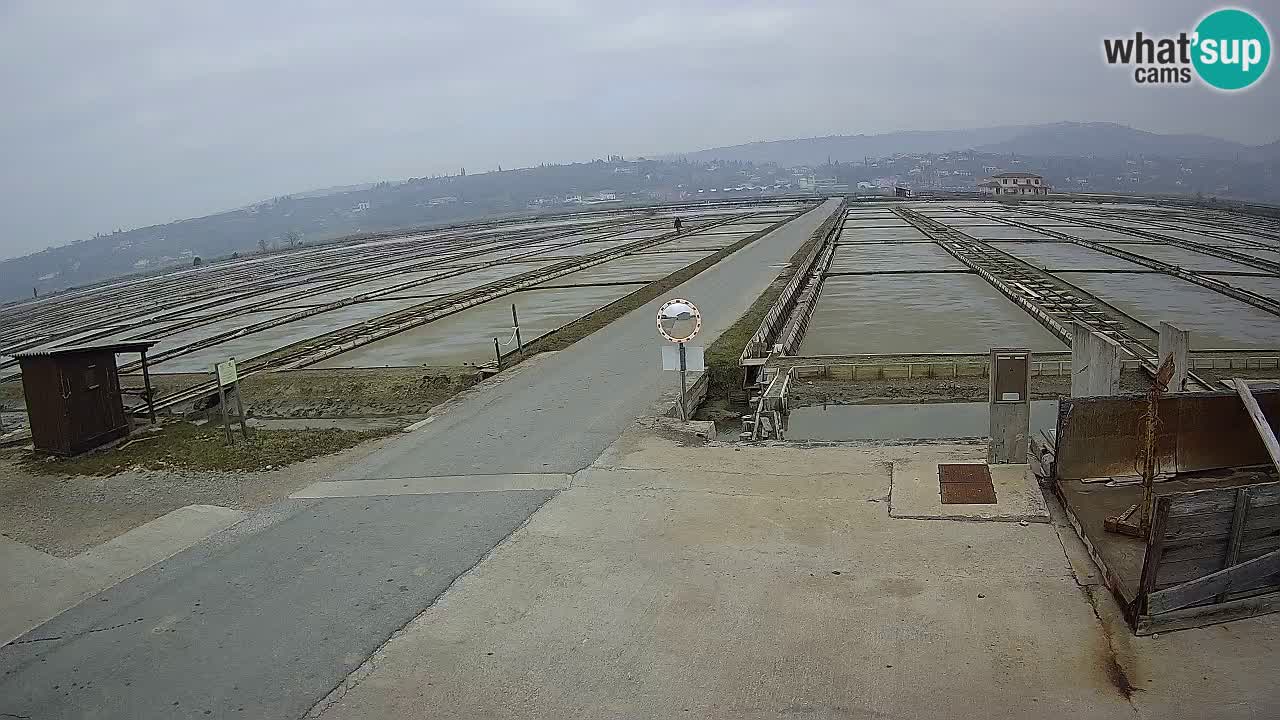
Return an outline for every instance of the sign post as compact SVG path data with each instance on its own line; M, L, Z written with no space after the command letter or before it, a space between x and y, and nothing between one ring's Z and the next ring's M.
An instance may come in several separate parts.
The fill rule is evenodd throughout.
M701 329L701 315L697 307L688 300L676 298L668 301L662 305L657 314L657 326L659 334L668 341L676 344L678 355L678 368L680 375L680 395L678 401L679 418L683 421L688 420L686 404L688 363L686 345ZM698 352L698 364L701 368L701 348L695 348ZM664 348L664 361L667 354Z
M214 364L212 368L218 387L221 413L227 444L234 444L230 420L227 407L228 403L228 398L233 392L237 405L237 411L243 437L247 442L249 438L243 405L238 383L238 372L234 357L226 361Z

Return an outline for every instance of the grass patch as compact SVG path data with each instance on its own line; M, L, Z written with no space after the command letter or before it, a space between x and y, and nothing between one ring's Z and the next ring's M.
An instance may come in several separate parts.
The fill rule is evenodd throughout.
M787 265L744 314L706 349L704 358L709 380L706 402L742 400L740 357L746 345L759 328L770 308L777 300L807 254L825 237L842 213L838 212L821 224L811 237L790 258Z
M132 469L171 471L264 471L347 449L365 441L387 436L399 431L393 428L358 431L340 429L276 430L251 429L248 443L237 432L235 445L226 445L223 428L213 425L197 426L184 422L165 425L154 433L136 435L115 448L92 452L72 458L59 458L28 454L18 462L22 468L35 474L68 476L73 475L105 476Z

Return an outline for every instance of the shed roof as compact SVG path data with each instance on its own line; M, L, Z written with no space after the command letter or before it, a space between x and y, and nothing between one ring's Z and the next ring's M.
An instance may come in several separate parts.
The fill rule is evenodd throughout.
M158 340L137 340L99 344L85 344L60 347L42 347L15 353L14 357L19 358L53 357L92 352L140 352L150 348L159 342Z

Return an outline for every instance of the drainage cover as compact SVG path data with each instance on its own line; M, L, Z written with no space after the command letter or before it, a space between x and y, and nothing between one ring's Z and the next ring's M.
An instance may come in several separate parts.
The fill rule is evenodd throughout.
M939 480L942 504L993 504L997 502L989 467L984 464L939 464Z

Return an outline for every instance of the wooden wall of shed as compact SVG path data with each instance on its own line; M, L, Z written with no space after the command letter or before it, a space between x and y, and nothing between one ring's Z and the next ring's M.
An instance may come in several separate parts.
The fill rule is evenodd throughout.
M130 429L120 393L117 367L114 352L100 351L21 359L34 447L38 450L61 455L77 454L127 435Z
M60 377L56 364L51 357L33 357L19 359L33 445L39 451L65 455L70 453L71 444Z

